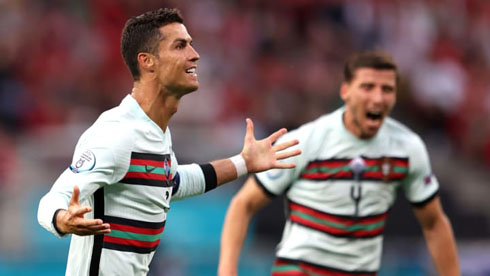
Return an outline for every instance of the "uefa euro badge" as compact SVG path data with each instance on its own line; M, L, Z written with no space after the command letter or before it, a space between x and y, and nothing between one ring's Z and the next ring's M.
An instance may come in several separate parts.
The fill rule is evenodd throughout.
M77 160L69 166L70 170L74 173L77 173L84 172L92 170L95 166L96 162L96 158L93 152L89 150L84 151L79 157L73 160Z
M286 170L280 169L271 169L266 172L267 177L272 180L277 179L281 177L285 171Z
M382 180L387 183L388 182L389 182L391 172L393 171L393 161L391 158L387 157L384 157L379 159L379 165L378 163L382 176Z

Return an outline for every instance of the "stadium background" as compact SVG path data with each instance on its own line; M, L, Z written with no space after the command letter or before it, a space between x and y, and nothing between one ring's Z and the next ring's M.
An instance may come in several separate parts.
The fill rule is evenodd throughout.
M128 17L162 6L180 7L201 59L198 70L201 87L196 93L186 96L171 123L174 147L179 163L202 162L235 154L240 150L245 129L245 117L250 116L256 124L256 136L260 137L282 126L293 128L341 105L338 95L343 60L353 51L379 48L391 53L400 65L402 76L398 102L394 116L422 135L428 146L435 173L440 180L443 205L452 222L458 243L463 275L490 275L490 208L488 180L490 176L490 8L490 1L480 0L427 1L239 0L164 1L68 0L0 0L0 275L63 275L70 239L58 240L37 225L36 214L38 201L69 163L77 138L103 110L115 106L131 90L131 78L120 57L119 40L121 30ZM222 221L230 198L243 183L242 179L208 194L173 204L168 223L149 275L215 275ZM388 220L381 275L435 275L419 228L405 199L401 194ZM267 275L273 259L273 249L280 236L284 219L281 199L276 199L254 221L242 258L240 275Z

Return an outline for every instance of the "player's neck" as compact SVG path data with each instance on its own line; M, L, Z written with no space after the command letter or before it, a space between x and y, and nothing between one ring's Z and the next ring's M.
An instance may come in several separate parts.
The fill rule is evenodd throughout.
M133 96L143 110L148 116L152 120L164 131L165 131L172 116L177 112L180 100L160 87L148 83L138 82L140 81L134 83L131 95Z

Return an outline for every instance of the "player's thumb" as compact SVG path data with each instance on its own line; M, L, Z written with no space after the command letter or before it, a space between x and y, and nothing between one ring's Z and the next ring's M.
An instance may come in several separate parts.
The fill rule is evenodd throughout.
M77 185L75 185L73 189L72 197L71 197L70 201L70 205L79 205L79 197L80 191Z
M245 139L255 139L254 132L254 126L252 120L250 118L246 118L246 124L247 122L246 131Z

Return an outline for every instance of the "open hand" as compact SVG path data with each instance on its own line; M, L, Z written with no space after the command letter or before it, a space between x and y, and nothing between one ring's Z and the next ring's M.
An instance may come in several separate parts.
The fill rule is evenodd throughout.
M254 136L254 127L251 119L247 118L246 120L247 124L246 133L244 140L244 146L241 154L246 163L248 172L251 173L259 172L275 168L295 168L295 163L282 163L278 161L284 159L298 155L302 152L298 149L285 152L279 152L298 144L299 140L293 140L274 145L273 144L278 138L287 132L285 128L278 130L265 139L257 141Z
M85 219L84 214L92 211L92 208L87 206L85 207L81 207L79 201L79 197L80 191L78 186L74 186L73 192L69 204L68 210L60 210L57 214L56 220L57 228L66 235L70 233L82 236L86 235L90 235L110 233L110 225L107 223L103 223L102 219Z

